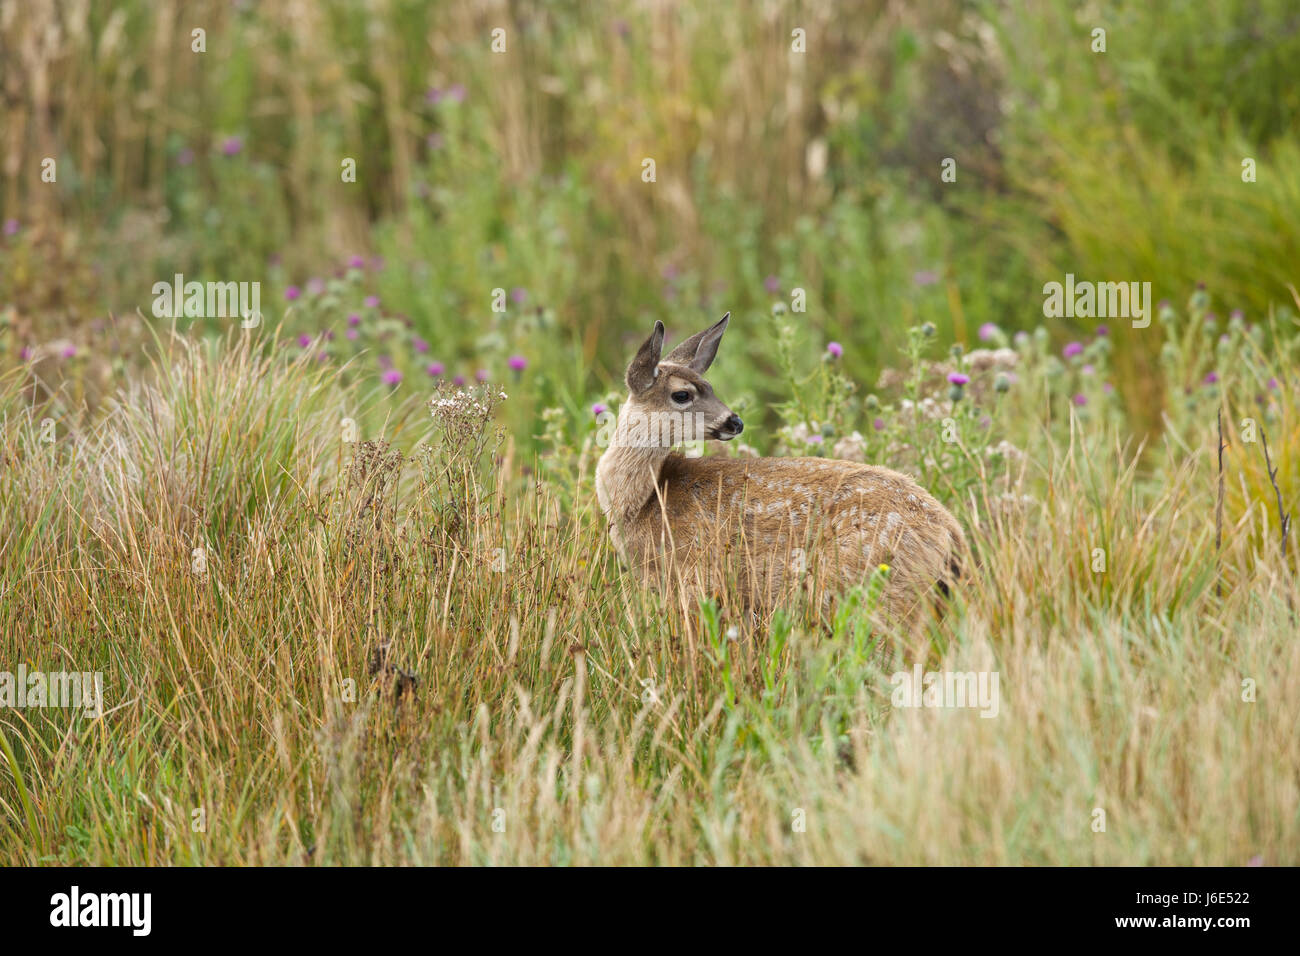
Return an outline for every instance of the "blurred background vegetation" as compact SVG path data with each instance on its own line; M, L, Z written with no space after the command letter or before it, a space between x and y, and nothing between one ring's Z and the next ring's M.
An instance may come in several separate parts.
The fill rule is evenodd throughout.
M626 358L658 317L679 337L731 310L737 317L718 375L765 406L780 399L769 312L798 288L808 297L799 347L811 359L837 340L852 377L870 388L919 322L968 345L985 322L1009 331L1042 325L1042 285L1070 273L1098 281L1152 281L1154 298L1184 300L1197 281L1207 284L1213 309L1277 318L1288 335L1300 247L1300 133L1300 8L1291 0L1225 0L1215 3L1004 3L973 0L709 3L623 0L608 3L385 0L304 2L0 0L1 133L0 364L41 361L44 379L70 381L92 401L128 373L148 336L155 281L262 281L263 312L286 348L319 348L325 360L347 360L379 390L426 395L431 376L513 378L525 402L511 403L521 438L536 431L536 410L558 405L578 413L618 384ZM1160 422L1160 337L1113 322L1115 380L1138 434ZM1056 346L1093 330L1087 319L1048 323ZM195 334L228 335L229 320L199 320ZM41 182L43 158L56 160L57 184ZM1245 157L1258 162L1257 182L1242 182ZM956 160L956 182L941 182L941 162ZM356 160L356 183L341 181L344 159ZM505 312L493 312L493 289L507 291ZM496 28L505 30L505 53L491 50ZM644 159L655 160L655 182L642 181ZM1105 30L1105 53L1092 52L1096 28ZM201 27L207 51L191 48Z

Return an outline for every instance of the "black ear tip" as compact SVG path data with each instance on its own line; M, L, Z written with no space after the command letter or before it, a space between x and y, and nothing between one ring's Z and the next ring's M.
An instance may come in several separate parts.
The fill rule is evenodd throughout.
M665 331L665 327L661 320L656 320L654 327L654 333L662 335Z

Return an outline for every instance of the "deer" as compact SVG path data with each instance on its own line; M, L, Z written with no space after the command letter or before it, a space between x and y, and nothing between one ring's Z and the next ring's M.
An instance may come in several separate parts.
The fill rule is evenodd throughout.
M926 607L940 612L961 575L966 546L961 524L944 506L910 477L884 467L818 457L767 457L693 456L676 450L683 442L730 441L743 433L743 420L718 398L704 375L713 363L730 317L729 311L718 323L686 339L662 358L665 328L659 320L626 369L627 400L621 404L596 469L596 492L616 553L643 586L680 584L698 599L726 594L731 581L750 620L775 610L799 588L812 588L815 604L825 612L852 587L870 582L879 568L877 612L915 636L926 619Z

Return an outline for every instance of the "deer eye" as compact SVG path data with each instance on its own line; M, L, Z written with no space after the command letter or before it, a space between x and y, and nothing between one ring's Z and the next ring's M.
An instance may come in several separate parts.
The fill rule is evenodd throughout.
M678 404L687 404L691 400L691 396L690 392L683 390L682 390L671 393L671 399Z

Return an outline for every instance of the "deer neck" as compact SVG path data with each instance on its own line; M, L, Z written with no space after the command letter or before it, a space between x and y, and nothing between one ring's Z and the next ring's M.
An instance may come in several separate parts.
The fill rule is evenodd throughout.
M648 445L643 441L636 442L629 427L628 405L625 403L619 414L610 444L598 462L596 473L596 487L599 504L608 519L616 524L628 521L635 517L655 494L662 467L673 449L665 445Z

